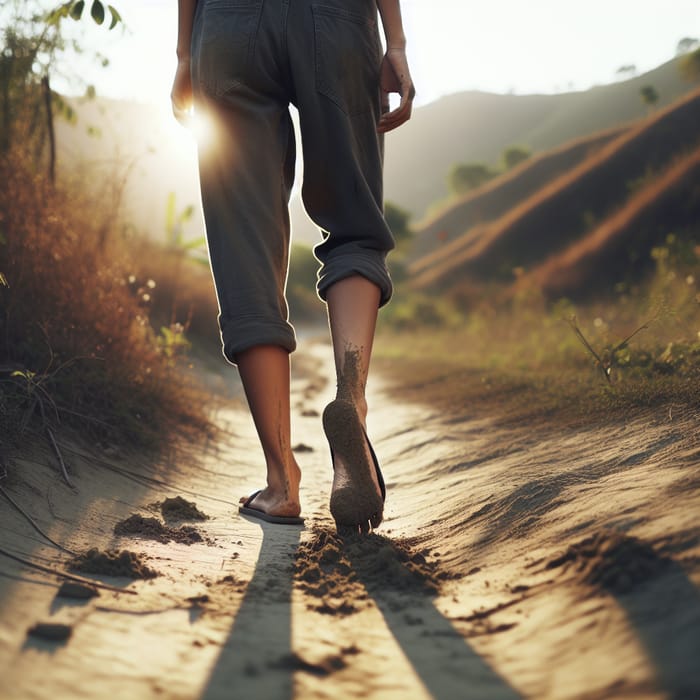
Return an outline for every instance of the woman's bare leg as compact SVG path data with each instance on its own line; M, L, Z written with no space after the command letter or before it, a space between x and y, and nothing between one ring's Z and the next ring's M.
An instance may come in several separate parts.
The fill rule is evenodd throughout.
M337 378L337 398L347 399L354 403L362 424L366 427L367 406L365 392L376 326L380 297L380 289L373 283L358 274L341 280L330 287L326 296Z
M298 516L300 512L299 489L301 473L291 449L290 404L290 360L288 352L279 346L254 346L238 354L236 360L248 402L261 443L267 466L267 486L253 501L250 505L271 515Z
M358 274L337 282L328 289L326 297L334 354L337 378L337 391L336 398L348 401L353 404L362 427L366 429L367 403L365 394L380 299L380 289L373 283ZM348 481L351 472L336 453L334 459L334 491ZM355 448L361 450L365 464L374 465L366 440ZM370 477L378 494L380 489L375 469L370 469Z

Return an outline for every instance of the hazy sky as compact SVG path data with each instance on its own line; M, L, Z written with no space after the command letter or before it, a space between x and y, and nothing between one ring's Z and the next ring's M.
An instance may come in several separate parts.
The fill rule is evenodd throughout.
M402 0L402 4L419 104L426 103L446 94L467 89L523 93L584 89L594 84L612 82L620 65L635 64L642 73L673 57L679 38L700 36L700 0L528 0ZM74 26L83 32L82 44L98 48L112 60L108 70L85 66L80 70L102 95L150 101L167 101L174 64L177 12L177 0L110 0L122 14L128 29L126 33L99 28L89 22ZM66 86L53 83L58 90Z

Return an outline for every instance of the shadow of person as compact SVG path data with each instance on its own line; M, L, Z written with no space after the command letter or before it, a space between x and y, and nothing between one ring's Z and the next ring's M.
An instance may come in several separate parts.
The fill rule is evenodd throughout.
M700 697L700 592L683 569L674 559L640 539L621 534L598 538L598 549L603 551L589 577L602 589L614 597L618 605L625 611L628 621L646 650L649 659L655 667L658 687L670 698L681 700ZM697 537L691 544L697 547Z
M268 700L287 700L293 697L293 673L295 669L291 645L292 620L291 615L293 580L293 559L300 542L301 527L272 525L254 520L262 528L263 538L255 570L248 586L228 637L224 643L200 698L207 700L229 699L233 697L264 698Z
M625 611L628 619L646 650L649 658L656 668L658 684L661 690L668 693L667 697L679 700L700 697L700 593L680 566L674 562L670 564L664 576L645 585L645 590L616 596L617 602Z
M434 600L440 580L446 577L419 552L376 534L339 536L329 531L317 531L312 541L301 548L300 559L305 557L304 566L318 566L326 579L344 580L349 603L357 593L358 582L374 602L383 616L389 629L428 691L435 700L452 700L456 698L487 698L497 700L512 700L521 696L490 665L473 650L445 616L437 609Z

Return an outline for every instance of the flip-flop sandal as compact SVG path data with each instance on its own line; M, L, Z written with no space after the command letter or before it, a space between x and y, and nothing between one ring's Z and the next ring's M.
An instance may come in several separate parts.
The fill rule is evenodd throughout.
M286 516L272 515L250 505L255 498L260 494L262 490L258 490L249 496L249 497L239 508L239 513L243 515L262 520L269 523L285 525L304 525L304 519L296 516Z
M368 522L375 528L381 523L386 492L385 484L376 455L352 403L339 399L328 404L323 414L323 424L330 448L332 462L336 454L341 458L347 470L348 479L332 491L330 502L330 510L338 528L365 528ZM380 489L379 495L372 476L373 469L376 474ZM372 463L368 461L364 447L365 443L368 447Z

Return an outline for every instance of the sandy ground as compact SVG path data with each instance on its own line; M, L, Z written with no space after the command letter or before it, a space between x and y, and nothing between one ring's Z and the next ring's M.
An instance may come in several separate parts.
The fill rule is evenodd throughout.
M300 356L303 370L294 381L294 440L304 472L302 496L306 527L280 527L243 519L235 512L238 497L261 486L262 463L250 418L234 398L216 414L223 436L214 444L185 446L156 463L108 448L64 446L76 489L62 482L51 454L39 446L10 466L0 500L0 698L479 698L700 698L700 417L676 410L640 414L623 423L563 428L552 423L506 425L474 408L446 412L409 402L374 374L369 431L384 468L388 494L384 523L372 536L342 541L335 535L327 506L332 473L319 415L332 394L330 347L306 342ZM66 573L70 559L91 549L131 551L116 564L159 575L147 580L72 572L107 587L88 598L58 596L63 579L27 563ZM207 519L180 519L162 514L163 500L178 496L194 504ZM74 554L51 545L5 497L7 493L57 543ZM80 584L70 594L90 593Z

